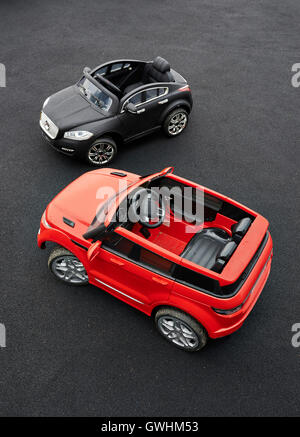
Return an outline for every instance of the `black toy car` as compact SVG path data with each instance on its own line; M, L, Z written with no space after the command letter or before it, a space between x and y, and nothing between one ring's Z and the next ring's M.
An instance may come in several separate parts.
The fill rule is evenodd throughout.
M146 62L135 60L116 60L99 66L92 70L86 67L83 72L83 76L78 83L60 91L45 100L40 118L40 126L44 136L55 149L67 155L76 155L87 159L89 163L98 166L106 165L111 162L117 152L117 145L140 137L162 127L165 133L170 137L178 135L185 129L192 106L192 98L190 88L185 79L178 73L172 69L167 61L160 57L156 57L153 62Z

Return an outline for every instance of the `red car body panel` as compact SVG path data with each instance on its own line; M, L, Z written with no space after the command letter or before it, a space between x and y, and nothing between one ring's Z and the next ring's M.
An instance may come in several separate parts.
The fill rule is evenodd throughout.
M101 186L108 186L117 191L121 179L125 188L116 201L117 207L129 192L144 181L152 179L155 174L144 178L128 172L122 177L110 174L119 171L112 169L101 169L84 174L69 185L50 202L42 218L38 238L38 246L43 247L48 240L54 242L69 250L82 262L87 272L90 283L104 290L149 315L158 307L169 306L180 309L191 315L205 327L210 337L215 338L227 335L238 329L243 323L255 304L269 275L273 251L272 239L269 233L267 241L247 278L235 295L226 297L206 293L135 263L110 251L102 249L100 243L96 246L82 236L95 217L96 212L108 199L96 195ZM161 227L152 230L151 238L147 239L132 230L130 231L120 226L116 228L115 232L150 251L164 258L166 262L173 262L214 279L222 286L234 283L249 264L257 251L268 229L268 221L257 213L225 196L172 174L168 173L167 177L201 190L233 205L246 212L254 218L254 221L220 274L195 264L179 256L193 234L184 234L181 222L173 223L169 228ZM236 223L233 219L218 213L214 222L204 223L204 227L219 227L231 235L231 226ZM240 309L232 314L219 314L213 308L221 310L230 310L241 305ZM108 209L105 221L106 226L110 223L115 211ZM63 221L63 217L76 221L76 225L72 228ZM156 175L167 174L168 168ZM200 228L195 225L195 232Z

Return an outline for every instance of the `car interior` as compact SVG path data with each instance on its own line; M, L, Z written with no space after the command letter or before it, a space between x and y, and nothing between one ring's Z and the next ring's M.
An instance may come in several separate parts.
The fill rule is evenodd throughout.
M119 98L127 94L131 91L143 85L151 83L162 82L174 82L174 78L170 68L169 62L158 55L152 62L138 62L134 61L130 62L125 61L106 65L94 72L94 77L101 83L109 87ZM114 86L110 86L111 83Z
M151 242L183 258L196 264L216 272L220 273L234 252L249 228L254 218L248 215L243 211L230 204L204 192L204 215L201 222L194 221L194 223L185 220L186 214L183 218L183 210L176 209L176 202L174 197L169 199L168 205L166 209L164 222L157 227L149 228L146 224L136 223L126 223L126 228L137 235L142 236ZM184 185L167 177L159 182L160 187L165 186L177 186L183 189ZM157 186L157 181L152 183Z

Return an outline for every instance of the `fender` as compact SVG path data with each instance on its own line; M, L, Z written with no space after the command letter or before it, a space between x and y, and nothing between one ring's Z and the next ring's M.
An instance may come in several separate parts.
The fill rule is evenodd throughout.
M171 102L165 109L162 114L160 118L160 124L164 124L163 123L168 114L173 110L178 107L182 107L188 111L189 114L191 110L191 106L187 100L181 99L179 100L174 101L176 102Z
M90 131L94 134L93 141L104 136L109 136L118 141L123 141L123 133L122 126L120 122L117 117L118 113L112 116L102 120L99 125L99 121L84 124L80 125L81 129Z
M95 139L95 140L100 138L103 137L109 137L113 139L116 142L117 146L122 145L124 141L124 139L120 132L114 131L103 131L103 133L99 134L97 134L97 136Z
M39 234L37 239L38 247L43 249L46 242L50 242L55 243L63 247L73 253L83 264L87 272L89 271L89 266L87 258L87 251L74 244L71 240L71 238L61 231L56 229L45 229Z

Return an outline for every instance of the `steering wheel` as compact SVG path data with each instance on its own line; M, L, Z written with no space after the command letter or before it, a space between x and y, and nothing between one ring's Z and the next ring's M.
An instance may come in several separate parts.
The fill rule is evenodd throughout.
M111 82L107 79L100 75L97 75L97 79L101 82L115 94L115 93L120 96L121 94L122 96L122 92L119 87L118 87Z
M148 228L155 228L159 226L163 223L165 217L166 211L165 202L162 196L155 191L150 189L141 188L135 192L132 198L131 203L132 208L134 214L138 220L140 224Z

